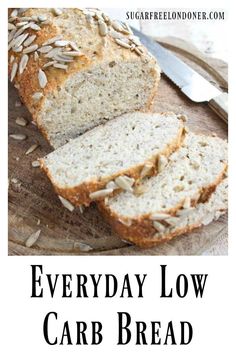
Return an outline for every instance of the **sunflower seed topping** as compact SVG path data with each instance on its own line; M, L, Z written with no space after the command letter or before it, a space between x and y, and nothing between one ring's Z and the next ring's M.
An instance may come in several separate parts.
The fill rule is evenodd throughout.
M48 46L44 46L38 49L39 52L42 53L47 53L53 49L53 47L49 45Z
M42 44L44 46L52 44L57 41L62 39L62 37L63 36L59 35L48 39L47 41Z
M132 184L133 185L135 181L133 178L130 178L126 176L119 176L115 179L115 184L116 182L117 186L124 190L131 192L133 192Z
M47 78L45 72L40 69L39 68L38 76L39 84L41 88L45 88L45 87L47 84Z
M126 48L130 49L131 47L131 45L122 40L117 38L116 40L115 38L115 42L121 46L125 48Z
M36 150L39 146L38 144L33 144L25 153L25 155L28 155Z
M80 50L76 44L75 42L71 41L70 40L70 45L73 50L79 52Z
M42 230L38 230L38 231L30 235L27 239L25 243L25 246L29 248L33 246L37 241L40 235L41 231Z
M24 41L24 45L25 47L30 46L35 39L36 37L36 35L32 35L30 36Z
M62 47L66 46L70 44L70 41L66 40L58 40L56 41L55 41L54 45L58 47Z
M106 189L113 189L114 190L119 188L115 182L113 181L111 181L106 184Z
M14 55L11 55L10 60L10 64L13 63L14 59L15 59Z
M156 221L154 221L153 223L153 227L159 232L164 232L165 230L164 224L163 226L160 222Z
M140 177L143 178L148 175L151 171L153 167L153 163L149 162L145 163L145 164L141 172Z
M71 212L73 212L74 208L74 206L67 200L59 195L58 196L59 198L64 207L66 208Z
M154 213L156 214L152 214L150 217L151 220L156 221L165 220L171 217L170 214L164 213Z
M15 29L16 27L14 24L10 23L8 23L8 29L9 31Z
M27 22L29 21L23 21L25 22L20 22L16 23L16 27L21 27L29 23Z
M23 46L22 45L18 47L13 47L12 50L13 52L18 53L22 51L23 50Z
M38 15L38 18L40 22L43 22L47 20L47 16L45 15Z
M64 12L59 8L53 8L53 11L56 16L58 16L62 14Z
M191 198L190 197L186 197L184 202L183 207L185 209L187 209L191 207Z
M67 52L63 52L63 55L71 57L75 57L82 56L84 55L79 51L71 51Z
M34 45L27 47L23 50L23 53L29 53L33 52L38 49L38 45L36 44L35 44Z
M64 64L56 63L52 65L54 66L53 67L65 70L69 69L68 68L68 66Z
M15 77L15 76L17 72L18 67L18 63L14 62L12 67L10 81L12 82Z
M108 32L107 26L105 22L101 21L98 22L99 26L99 34L102 36L106 36Z
M51 66L57 63L57 61L49 61L51 62L48 62L42 66L44 67L42 68L46 68Z
M20 126L26 126L28 123L28 121L22 117L17 117L16 120L16 124Z
M25 69L27 65L29 58L30 57L26 54L24 54L21 58L19 65L19 74L21 75Z
M113 192L113 189L109 188L111 189L104 189L94 192L90 193L89 196L91 200L95 200L101 198L103 198L109 195Z
M23 134L10 134L10 137L15 140L21 141L26 140L27 136Z
M37 160L36 160L31 163L32 167L36 168L39 167L40 167L40 162Z
M34 23L31 23L30 28L36 31L42 30L40 29L42 28L38 25Z
M168 162L167 158L163 155L160 155L158 161L158 172L161 172L167 164Z
M34 53L34 61L37 61L39 58L39 56L36 50Z
M18 15L18 11L19 10L15 9L11 12L10 17L16 17Z

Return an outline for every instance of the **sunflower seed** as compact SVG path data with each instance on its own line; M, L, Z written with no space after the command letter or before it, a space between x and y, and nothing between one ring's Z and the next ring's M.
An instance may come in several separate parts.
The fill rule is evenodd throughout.
M10 58L10 64L13 63L13 62L15 58L12 54Z
M43 15L38 15L38 18L40 22L43 22L47 20L47 16L42 14Z
M193 212L194 210L194 208L190 208L186 209L182 209L177 212L177 216L187 216Z
M33 52L38 49L38 45L36 44L33 45L28 47L23 50L23 53L29 53Z
M56 63L52 65L56 68L62 69L65 70L69 69L68 68L68 66L64 64Z
M137 54L140 56L144 53L143 52L140 48L141 47L134 47L134 50L136 53Z
M32 15L31 18L34 22L38 22L38 16L36 15Z
M39 167L40 167L40 162L37 160L36 160L31 163L32 167L36 168Z
M19 8L18 10L18 14L21 14L28 10L28 8Z
M113 189L114 190L119 188L115 182L113 181L111 181L106 184L106 189Z
M27 23L28 25L28 21L22 21L24 22L20 22L16 23L16 27L21 27L26 25Z
M158 161L158 172L161 172L167 164L168 162L167 158L163 155L160 155Z
M131 192L133 191L132 185L133 185L135 180L126 176L118 176L115 180L115 182L118 186L119 187L124 190Z
M153 223L153 227L159 232L164 232L165 231L165 227L159 222L158 221L154 221Z
M66 208L71 212L73 212L74 208L74 206L67 200L59 195L58 196L59 198L64 207Z
M34 61L37 61L39 58L39 56L36 50L34 53Z
M30 28L36 31L42 30L40 29L42 28L38 25L34 23L31 23Z
M39 52L42 53L47 53L53 49L53 47L49 45L48 46L44 46L38 49Z
M150 189L146 186L142 185L139 185L135 187L134 190L134 195L141 195L148 191Z
M56 16L58 16L62 14L64 12L59 8L53 8L53 11Z
M18 67L18 63L14 62L12 67L10 81L12 82L15 77L15 76L17 72Z
M41 23L41 25L44 25L42 26L52 24L51 20L47 20Z
M80 242L76 241L75 243L74 241L74 248L77 249L77 247L80 251L84 252L87 252L93 250L93 248L87 244Z
M25 155L28 155L36 150L39 146L38 144L33 144L25 153Z
M104 13L102 13L102 16L104 20L108 25L109 23L110 25L111 21L108 15Z
M25 69L27 65L29 58L30 57L26 54L24 54L21 58L19 65L19 74L21 75Z
M113 192L113 189L103 189L98 191L97 191L89 194L89 196L91 200L95 200L101 198L103 198L107 196Z
M20 17L20 20L23 21L32 21L32 17L26 16L22 16L24 17Z
M177 225L179 222L179 218L177 217L170 217L165 221L171 226L177 226Z
M128 23L124 22L123 25L132 36L133 34L133 32ZM138 38L137 36L136 38Z
M23 33L26 29L30 27L30 24L28 24L22 27L16 31L13 38L15 38L15 39L22 34L23 34Z
M30 36L24 41L24 45L25 47L30 46L35 39L36 37L36 35L32 35Z
M70 44L70 41L66 40L58 40L54 42L54 45L58 47L62 47L66 46Z
M28 137L27 136L23 134L12 134L9 136L15 140L23 141L24 140Z
M12 49L12 51L18 53L22 51L23 50L23 46L22 45L20 46L15 48L14 46Z
M86 208L82 205L79 205L79 209L81 214L83 214L83 213L85 209Z
M62 52L61 48L54 48L48 52L45 56L47 58L52 58L57 54L61 53Z
M12 46L17 47L18 47L23 44L23 43L28 36L29 34L27 33L25 34L23 34L16 38L15 39L15 40Z
M49 61L51 62L47 62L47 63L43 65L43 68L46 68L51 66L57 63L56 61Z
M32 96L33 100L35 101L39 101L43 96L44 95L40 92L35 92Z
M62 52L64 56L65 55L71 57L83 56L83 54L79 51L72 51L68 52Z
M45 88L45 87L47 84L47 78L45 72L40 69L39 68L38 76L39 84L41 88Z
M63 36L59 35L48 39L47 41L42 44L42 46L50 45L51 44L57 41L62 39L62 37Z
M130 35L132 36L127 37L137 46L141 46L142 44L138 37L136 36Z
M184 202L183 207L185 209L187 209L191 207L191 198L190 197L186 197Z
M145 163L145 164L140 174L140 177L143 178L148 175L149 175L149 174L151 171L153 167L153 163L149 162Z
M70 40L70 45L73 50L79 52L80 50L76 44L75 42L71 41Z
M132 220L128 219L129 220L125 220L120 218L119 219L118 218L119 222L126 226L130 227L132 224Z
M123 32L124 29L120 22L116 21L112 21L111 24L114 29L115 30L119 32Z
M28 121L22 117L17 117L16 120L16 124L20 126L26 126L28 123Z
M39 218L37 221L37 225L40 225L41 221Z
M122 40L117 38L116 40L115 38L115 42L121 46L125 48L129 49L132 47L130 45Z
M57 55L59 54L57 54L53 56L53 60L54 59L59 62L63 62L61 63L64 64L64 62L71 63L69 62L73 62L73 58L70 57L70 58L61 54Z
M16 29L14 29L9 33L8 38L8 43L10 43L14 37L15 33L16 33Z
M15 29L16 27L14 24L10 23L8 23L8 29L9 31Z
M106 23L102 21L100 21L98 22L99 28L99 34L102 36L106 36L108 31Z
M39 230L29 236L25 243L25 246L29 248L33 246L37 241L40 235L41 231L42 230Z
M154 213L156 214L152 214L150 217L151 220L156 221L165 220L169 218L170 218L170 214L164 213Z
M17 17L18 13L18 11L19 10L15 9L11 12L10 17Z
M122 39L123 38L122 34L119 33L113 30L111 30L110 29L109 34L113 39Z

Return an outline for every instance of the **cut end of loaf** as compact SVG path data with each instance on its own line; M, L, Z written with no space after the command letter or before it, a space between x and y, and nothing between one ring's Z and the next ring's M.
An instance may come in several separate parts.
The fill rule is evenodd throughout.
M64 83L57 92L53 92L47 95L38 120L50 143L55 148L65 144L65 143L90 129L125 113L140 110L145 110L150 107L153 97L156 92L157 86L159 79L159 72L154 66L151 60L149 64L142 61L135 61L123 63L113 61L87 71L81 72L70 76Z

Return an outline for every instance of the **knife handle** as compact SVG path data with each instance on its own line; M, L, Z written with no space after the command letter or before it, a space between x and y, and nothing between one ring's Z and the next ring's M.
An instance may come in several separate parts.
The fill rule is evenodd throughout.
M208 102L208 106L222 119L227 123L228 123L228 95L227 93L223 93L218 96L212 99Z

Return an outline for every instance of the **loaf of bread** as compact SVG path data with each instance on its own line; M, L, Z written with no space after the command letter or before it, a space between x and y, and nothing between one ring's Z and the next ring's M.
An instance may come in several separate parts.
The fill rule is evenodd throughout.
M107 196L116 193L121 190L126 190L133 191L135 185L139 179L148 176L154 175L164 167L169 155L181 145L185 135L184 124L181 118L172 113L156 114L137 112L123 115L80 136L54 151L41 160L41 165L51 181L57 194L74 204L78 206L83 205L88 205L93 201L103 199Z
M88 130L124 113L150 109L158 84L160 76L160 71L156 61L141 44L138 38L134 36L129 26L123 23L111 20L107 15L98 10L93 9L53 9L47 8L34 9L15 9L10 11L8 28L9 32L9 73L10 79L18 90L21 98L31 113L34 120L52 146L56 148Z
M108 197L103 201L99 203L100 209L121 237L123 239L131 241L141 246L154 244L170 238L177 233L175 228L182 230L182 216L195 211L196 206L200 203L205 203L217 186L223 179L227 168L227 143L216 137L210 137L189 133L185 139L183 146L170 156L167 166L158 174L145 180L131 192L126 191L112 197ZM193 226L195 224L191 222L188 229Z

